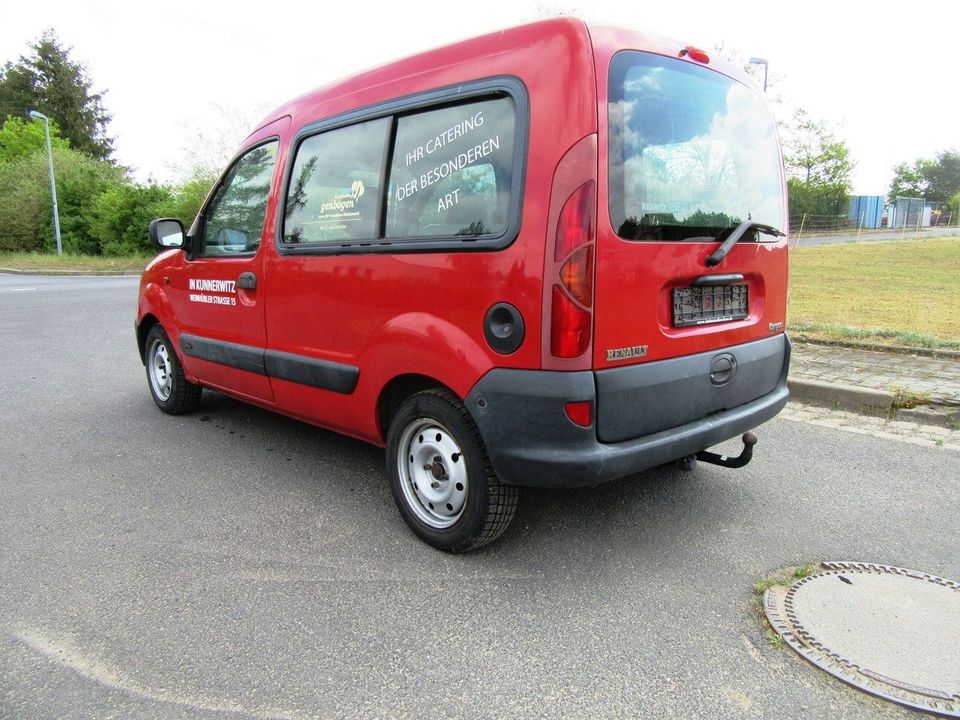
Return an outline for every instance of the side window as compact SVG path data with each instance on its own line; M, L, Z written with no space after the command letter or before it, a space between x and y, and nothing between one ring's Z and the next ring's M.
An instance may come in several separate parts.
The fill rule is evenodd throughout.
M224 179L204 213L205 219L202 241L198 254L203 257L212 257L255 252L259 247L278 145L276 140L254 148L237 160L227 173Z
M505 231L508 219L514 160L516 113L512 99L497 98L398 117L395 146L392 158L385 235L387 239L496 235Z
M328 131L305 138L298 148L288 187L283 228L283 243L288 244L344 242L374 239L378 237L381 183L385 153L391 127L390 117Z

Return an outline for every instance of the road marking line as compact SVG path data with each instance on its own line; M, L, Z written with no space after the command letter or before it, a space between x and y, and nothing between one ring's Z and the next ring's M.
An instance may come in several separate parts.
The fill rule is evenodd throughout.
M98 684L150 700L188 707L192 709L220 713L241 714L260 719L299 720L300 716L288 710L265 707L261 708L243 706L235 702L187 697L170 690L146 687L114 670L92 657L86 656L66 638L58 639L44 636L35 631L27 629L12 634L13 638L37 653L58 664L65 667Z

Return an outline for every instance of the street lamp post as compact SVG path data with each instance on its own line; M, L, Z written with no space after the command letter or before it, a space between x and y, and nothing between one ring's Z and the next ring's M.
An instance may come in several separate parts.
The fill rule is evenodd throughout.
M51 142L49 128L49 118L45 115L35 110L31 110L27 113L31 118L44 120L45 126L45 136L48 159L48 165L52 199L52 203L54 226L57 254L62 256L62 247L58 213L58 208L55 181Z
M748 60L749 64L754 64L763 65L764 69L764 76L763 87L765 93L767 89L768 67L768 62L766 59L757 57L752 57Z

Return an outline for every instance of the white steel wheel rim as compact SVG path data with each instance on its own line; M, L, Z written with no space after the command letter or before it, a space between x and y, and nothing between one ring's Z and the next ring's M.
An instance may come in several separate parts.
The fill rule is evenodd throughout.
M403 496L409 509L424 523L435 529L449 528L457 522L463 513L469 487L466 463L462 450L454 437L441 423L429 418L419 418L406 426L400 439L398 453L396 460Z
M149 375L152 389L160 400L165 401L170 398L172 391L172 364L166 344L159 340L154 340L151 346L149 354Z

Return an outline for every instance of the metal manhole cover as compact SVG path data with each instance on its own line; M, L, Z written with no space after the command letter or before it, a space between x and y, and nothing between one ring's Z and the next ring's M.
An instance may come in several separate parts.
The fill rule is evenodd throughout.
M960 717L960 583L913 570L869 563L824 562L821 570L786 587L771 588L764 595L764 610L772 626L792 648L815 665L862 690L912 708L951 717Z

